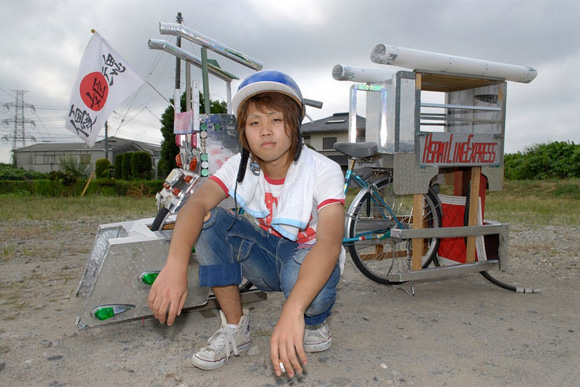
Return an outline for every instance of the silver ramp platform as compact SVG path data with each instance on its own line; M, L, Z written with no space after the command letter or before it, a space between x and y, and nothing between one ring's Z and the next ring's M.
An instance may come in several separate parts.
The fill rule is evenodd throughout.
M138 220L100 225L84 273L77 290L76 296L88 300L76 322L78 328L83 328L147 317L152 317L147 300L151 285L166 262L174 219L170 218L165 229L153 232L149 228L154 218ZM194 253L188 269L189 291L183 310L200 310L219 307L209 288L200 288L198 280L198 264ZM242 295L242 302L247 303L266 299L266 294L257 290L243 290Z

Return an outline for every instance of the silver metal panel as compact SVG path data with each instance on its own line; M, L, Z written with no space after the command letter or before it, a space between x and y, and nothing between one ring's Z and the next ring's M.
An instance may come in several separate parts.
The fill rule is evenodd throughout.
M416 166L414 153L399 153L394 155L393 160L393 166L394 170L393 177L393 184L395 193L400 195L407 194L427 193L431 181L438 173L438 167L432 167L420 168Z
M387 109L389 96L392 89L392 84L388 82L370 85L364 84L356 84L351 86L349 98L350 99L349 114L349 132L348 137L350 142L354 143L358 137L356 130L357 102L358 100L357 91L366 91L366 114L365 141L369 142L373 142L377 144L379 152L386 152L390 149L388 143L395 140L388 137L388 126L387 117L388 119Z
M205 139L205 150L208 156L208 165L209 175L213 175L227 159L240 151L240 145L238 139L238 134L236 128L236 121L234 115L222 114L214 114L210 115L201 115L200 120L200 124L207 136ZM204 161L202 159L202 169Z
M461 109L446 109L446 116L447 122L445 125L445 131L452 133L464 133L482 135L492 135L496 137L498 142L498 153L499 157L496 163L498 165L503 165L505 130L507 85L506 81L492 85L470 89L451 92L446 93L446 103L452 105L459 105L468 107Z
M173 229L152 232L149 228L154 218L100 225L84 274L77 291L77 297L88 299L77 321L77 325L82 328L152 316L147 302L151 282L141 281L141 275L149 273L157 274L165 265ZM200 288L198 277L198 265L195 255L192 254L188 270L189 291L183 310L197 310L217 307L216 300L209 294L209 288ZM242 302L247 303L266 299L266 294L257 290L242 292ZM115 316L102 320L94 316L98 308L115 310ZM171 215L167 224L175 223L175 216Z
M159 272L165 264L170 240L158 241L147 241L113 246L108 250L100 272L92 291L81 314L77 326L82 327L87 327L137 318L151 315L147 300L151 286L140 281L139 278L142 274L150 272ZM188 272L189 290L184 307L186 308L203 305L208 301L209 288L199 288L198 283L198 265L196 259L191 259ZM106 305L129 305L134 306L130 310L102 321L91 315L95 309Z
M419 271L415 271L394 273L390 273L388 277L389 281L411 281L428 280L470 273L486 271L498 269L499 265L497 261L483 261L469 264L464 264L434 268L423 269Z
M152 232L148 226L153 222L153 218L149 218L136 221L130 221L99 225L94 244L85 267L85 272L80 282L77 292L76 297L87 298L90 293L99 274L104 261L112 246L120 244L133 244L146 241L162 241L170 239L170 231L164 231ZM174 220L175 216L170 218Z
M155 232L150 231L148 227L154 219L142 219L142 220L105 225L100 227L95 242L85 273L80 283L76 297L87 298L87 302L80 315L76 325L80 327L87 327L152 315L147 302L150 286L139 279L143 273L159 272L165 264L171 235L171 230ZM186 308L207 304L209 289L198 287L197 262L193 256L189 267L188 278L190 287L185 305ZM115 305L128 305L132 307L124 312L103 321L94 317L93 312L96 308Z
M426 238L448 238L489 235L499 235L498 255L499 269L503 271L507 270L508 266L508 249L509 225L487 220L485 220L485 224L476 226L453 227L437 228L411 229L391 229L391 237L401 239Z
M416 89L415 74L407 72L399 72L397 75L396 88L397 86L395 107L396 111L395 142L395 153L414 153L415 149L415 143L416 117L420 107L420 94Z
M482 174L487 178L488 182L488 191L501 191L503 187L504 169L503 162L500 167L494 167L482 166Z
M387 93L386 89L381 92L366 92L366 116L365 141L369 142L373 142L377 144L379 152L392 152L393 150L394 139L389 138L387 120L387 114L385 110L387 106L388 93Z
M499 234L498 261L499 259L500 271L504 271L508 269L508 250L509 228L509 224L500 224L502 230ZM493 222L486 221L490 223L495 223Z
M461 106L464 108L448 108L446 117L457 120L447 123L447 131L454 133L502 134L503 134L504 97L505 93L504 83L446 93L446 103L452 106ZM485 108L490 110L483 110Z
M434 228L412 229L391 229L391 237L394 238L404 239L423 238L449 238L499 234L507 231L506 225L500 224L491 224L489 225L470 226L458 227L444 227Z

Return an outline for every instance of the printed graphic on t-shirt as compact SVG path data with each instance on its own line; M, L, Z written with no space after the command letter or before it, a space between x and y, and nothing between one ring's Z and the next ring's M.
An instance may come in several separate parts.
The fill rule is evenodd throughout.
M270 215L266 217L257 219L259 225L263 229L274 235L281 237L281 234L271 227L272 218L272 214L276 213L276 210L279 202L279 198L275 196L270 192L265 192L265 203ZM312 219L312 215L306 229L299 232L297 238L297 243L305 243L310 241L314 239L316 235L315 230L310 226L310 222Z

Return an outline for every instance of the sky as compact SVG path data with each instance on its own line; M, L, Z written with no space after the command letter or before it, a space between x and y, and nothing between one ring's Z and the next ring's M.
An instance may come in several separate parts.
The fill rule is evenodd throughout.
M304 97L324 102L323 109L308 109L308 115L315 120L348 110L350 83L332 79L332 68L337 64L385 69L390 67L370 62L370 53L377 44L384 44L531 67L538 71L538 77L529 84L508 82L505 153L524 151L532 145L554 141L580 142L580 83L577 77L580 66L580 2L573 0L546 1L494 0L481 1L459 0L210 0L18 0L0 0L0 162L9 162L14 134L15 103L18 93L24 96L26 146L38 142L72 142L81 140L64 128L70 97L83 53L91 37L91 29L97 30L148 83L116 108L109 120L109 135L158 144L161 140L159 120L175 90L175 56L148 48L148 39L161 39L175 43L176 37L159 33L159 22L175 22L177 13L181 12L186 26L262 62L265 69L276 69L290 74L301 87ZM242 79L252 74L253 70L210 51L207 57L217 60L222 68ZM226 83L210 75L210 99L226 100ZM182 48L200 57L200 46L183 39ZM192 66L192 79L201 81L201 72ZM233 81L232 90L236 89L240 81Z

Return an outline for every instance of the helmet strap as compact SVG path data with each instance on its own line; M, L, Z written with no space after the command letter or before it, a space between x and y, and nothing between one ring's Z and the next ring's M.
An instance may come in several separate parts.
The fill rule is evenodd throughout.
M302 149L303 145L302 143L303 139L302 132L301 126L302 128L302 120L303 118L301 114L298 116L297 123L297 130L298 144L297 149L294 156L294 161L296 161L299 159Z
M299 159L302 149L303 146L302 141L301 126L299 123L298 134L298 146L294 156L294 161L296 161Z
M242 150L240 162L238 170L237 179L236 178L237 183L241 183L245 177L246 169L250 153L246 148L243 148Z

